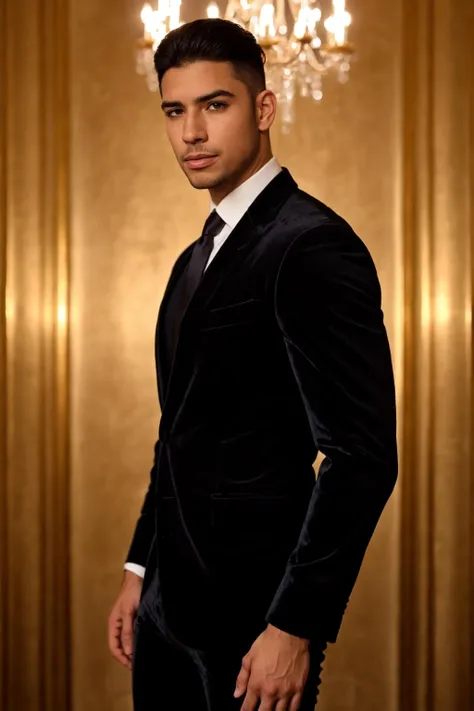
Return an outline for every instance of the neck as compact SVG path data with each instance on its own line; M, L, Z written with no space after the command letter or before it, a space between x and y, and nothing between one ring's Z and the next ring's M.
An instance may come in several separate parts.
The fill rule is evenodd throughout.
M243 171L238 176L234 176L220 185L210 189L209 192L212 202L217 206L223 199L256 173L273 157L271 150L269 150L259 154L253 162Z

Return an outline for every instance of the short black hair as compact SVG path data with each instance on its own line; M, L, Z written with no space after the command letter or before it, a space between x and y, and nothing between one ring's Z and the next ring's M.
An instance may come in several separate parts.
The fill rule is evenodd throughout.
M185 24L169 32L159 45L155 53L154 62L160 89L165 72L172 68L179 68L198 61L227 62L232 65L235 75L247 85L252 93L258 93L266 88L264 67L265 61L265 52L258 43L253 34L232 21L214 18L196 20Z

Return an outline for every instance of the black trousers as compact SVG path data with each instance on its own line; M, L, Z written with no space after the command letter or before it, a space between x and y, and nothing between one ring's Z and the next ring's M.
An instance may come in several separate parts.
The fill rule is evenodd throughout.
M241 666L242 657L247 653L258 634L253 635L247 631L235 636L217 648L204 651L192 649L183 645L165 632L161 622L159 593L154 579L144 594L136 618L134 630L134 648L132 668L132 678L134 711L205 711L239 711L246 694L237 699L232 696ZM319 690L321 670L327 643L318 644L310 643L310 669L299 711L314 711Z

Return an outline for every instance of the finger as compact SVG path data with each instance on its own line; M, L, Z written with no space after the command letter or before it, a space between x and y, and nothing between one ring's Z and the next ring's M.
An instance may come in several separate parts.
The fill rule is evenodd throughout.
M290 703L293 697L289 696L286 697L282 698L281 698L276 705L274 709L274 711L290 711Z
M247 689L248 683L250 676L250 669L242 666L236 681L236 685L234 693L234 697L237 698L243 695Z
M302 693L300 692L295 694L292 698L290 702L289 709L288 711L299 711L302 699Z
M241 707L240 711L255 711L259 700L259 696L256 692L249 688L247 691L244 701Z
M123 616L121 637L122 647L124 652L127 657L131 657L133 649L133 615L130 613L125 613Z
M279 702L277 696L271 696L267 694L261 695L260 704L258 707L258 711L276 711L280 711L280 707L277 705ZM282 708L286 711L286 707L281 707Z
M109 649L114 657L125 666L129 666L129 660L123 650L121 640L121 620L118 618L110 618L109 623L109 632L108 636L109 644Z

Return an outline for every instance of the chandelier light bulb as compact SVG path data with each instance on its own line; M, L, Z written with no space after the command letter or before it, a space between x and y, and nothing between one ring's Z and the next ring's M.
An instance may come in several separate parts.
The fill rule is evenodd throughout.
M346 43L346 35L347 29L351 23L351 15L345 10L345 0L333 0L333 15L327 18L324 24L326 29L333 37L334 44L341 46Z
M215 2L208 4L207 10L207 14L208 18L213 19L218 19L220 15L219 8Z
M259 33L260 38L273 37L277 34L276 33L274 22L274 8L273 3L265 3L262 7L260 12Z
M255 15L252 15L248 23L248 28L251 33L258 39L259 39L259 17Z
M293 35L298 39L302 39L305 34L305 28L306 30L304 19L300 16L296 22L294 26ZM302 12L300 9L300 13Z
M149 22L153 12L152 8L150 4L146 3L143 7L142 11L141 12L141 19L144 25L146 26Z
M322 14L320 8L316 7L317 8L310 9L308 15L308 30L312 33L315 31L317 23L321 20Z

